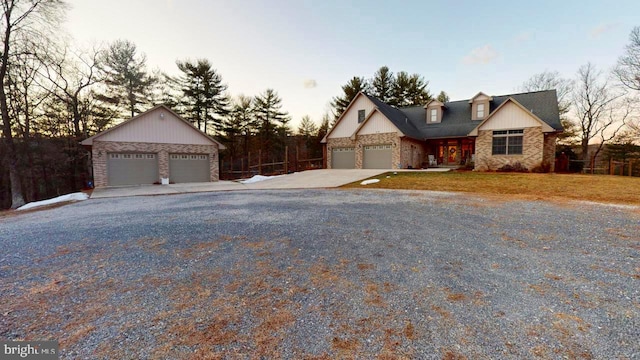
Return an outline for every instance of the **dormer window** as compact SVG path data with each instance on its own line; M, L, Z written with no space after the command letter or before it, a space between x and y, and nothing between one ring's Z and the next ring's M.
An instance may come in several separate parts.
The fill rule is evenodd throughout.
M484 103L481 103L477 104L477 118L480 119L484 118L485 110L485 105Z
M442 121L443 113L446 107L443 103L436 100L432 100L424 106L426 113L426 124L436 123L440 123Z
M481 92L480 92L468 101L471 106L471 120L481 120L485 118L489 113L490 107L489 109L490 103L493 99L492 97Z
M362 123L365 119L365 111L363 108L362 110L358 110L358 123Z

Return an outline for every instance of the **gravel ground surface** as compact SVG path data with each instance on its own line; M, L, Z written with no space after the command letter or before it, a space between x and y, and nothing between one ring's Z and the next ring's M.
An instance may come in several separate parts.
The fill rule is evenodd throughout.
M640 210L591 204L556 204L541 202L507 201L435 192L310 190L302 191L255 191L91 200L54 209L0 218L0 339L60 340L62 359L126 359L261 358L318 359L350 358L417 359L549 358L640 359Z

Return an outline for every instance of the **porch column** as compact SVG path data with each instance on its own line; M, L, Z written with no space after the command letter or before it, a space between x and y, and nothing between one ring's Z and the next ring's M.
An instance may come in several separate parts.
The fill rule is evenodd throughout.
M457 140L456 149L456 165L458 165L461 163L462 155L462 140L460 139Z

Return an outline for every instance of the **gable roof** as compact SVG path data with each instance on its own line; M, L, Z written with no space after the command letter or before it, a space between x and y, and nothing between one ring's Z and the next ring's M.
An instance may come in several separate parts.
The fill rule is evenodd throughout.
M171 114L177 119L183 122L203 137L209 141L218 145L218 148L222 150L226 148L224 145L219 142L203 132L194 126L188 121L183 118L168 107L164 104L160 104L121 123L84 140L79 144L87 146L92 146L94 140L97 140L101 137L117 129L119 129L135 121L145 115L161 108L165 110Z
M348 111L353 105L360 96L365 96L365 95L361 90L351 101L349 104L335 122L334 126L330 129L321 141L321 143L326 143L329 136L337 127L337 126L342 119Z
M337 124L359 96L365 96L374 104L376 109L398 128L405 136L419 140L445 138L466 137L483 122L476 120L471 120L471 104L469 99L449 102L444 103L444 109L441 121L437 123L426 123L426 116L427 106L420 105L416 106L397 108L387 104L373 96L360 92L356 96L338 119ZM510 99L537 120L547 124L552 131L561 132L563 128L560 120L556 94L555 90L540 91L496 96L489 96L483 93L478 93L474 98L480 95L484 95L490 97L488 118L505 102ZM321 142L326 143L329 135L338 126L334 126Z
M522 105L518 102L512 97L509 97L493 111L472 130L469 134L471 136L477 136L478 130L483 125L489 121L498 111L508 103L512 103L524 111L535 120L542 125L543 132L553 132L554 130L553 128L539 118L532 112L528 110Z
M355 141L355 137L360 131L368 122L373 116L376 113L380 113L383 117L388 119L380 110L379 108L375 107L365 119L362 123L360 123L353 133L350 138ZM402 133L402 136L406 136L405 135L401 130L397 129L396 125L396 129ZM395 124L391 123L395 126Z
M434 139L452 137L467 137L481 122L477 120L471 120L471 105L467 99L445 103L445 109L440 123L426 123L426 109L421 105L398 109L407 116L415 128L423 134L424 138ZM563 127L560 121L555 89L543 91L494 96L491 102L489 116L506 101L511 98L517 102L522 108L550 126L555 131L562 131Z
M397 108L393 107L370 95L365 94L376 106L379 111L389 120L406 136L416 139L421 140L425 139L422 132L417 129L415 125L404 112Z

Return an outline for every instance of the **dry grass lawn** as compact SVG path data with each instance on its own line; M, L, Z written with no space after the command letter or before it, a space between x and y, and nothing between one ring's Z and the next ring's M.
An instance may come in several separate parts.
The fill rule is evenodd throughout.
M519 198L545 200L580 200L609 203L640 205L640 178L634 177L602 175L560 174L502 173L491 173L460 171L438 173L432 172L400 172L396 175L388 173L373 177L381 182L364 186L357 182L345 185L344 188L371 188L467 192L488 195L507 195Z

